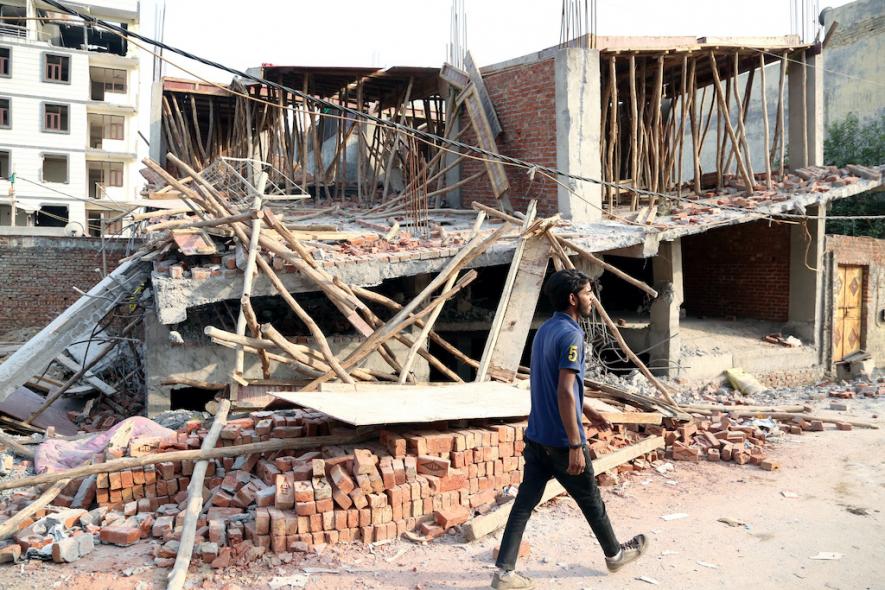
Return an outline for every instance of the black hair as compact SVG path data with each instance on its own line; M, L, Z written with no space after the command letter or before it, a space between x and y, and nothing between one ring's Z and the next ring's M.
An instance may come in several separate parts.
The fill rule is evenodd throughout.
M578 293L585 285L591 281L590 277L584 273L573 269L568 269L555 272L548 278L544 286L544 291L555 310L560 311L566 310L569 306L569 295L573 293Z

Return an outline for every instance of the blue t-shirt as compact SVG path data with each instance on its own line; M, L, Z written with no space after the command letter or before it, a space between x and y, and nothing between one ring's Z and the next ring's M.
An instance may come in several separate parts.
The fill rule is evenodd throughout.
M559 413L557 392L560 369L570 369L576 372L575 391L576 417L577 424L581 424L584 392L584 334L579 324L566 313L557 312L538 329L532 345L531 360L531 408L525 437L535 442L552 447L569 447L569 441ZM583 428L579 428L582 443L587 442Z

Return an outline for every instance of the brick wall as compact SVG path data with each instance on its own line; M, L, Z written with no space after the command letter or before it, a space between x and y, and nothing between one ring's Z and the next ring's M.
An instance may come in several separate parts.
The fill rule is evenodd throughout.
M48 323L80 297L73 287L87 291L101 279L101 274L94 270L102 267L101 242L99 238L40 237L19 236L0 236L0 330L0 334L24 328L39 328ZM106 240L107 259L109 272L117 266L119 259L125 256L126 240Z
M684 306L689 314L699 316L751 318L781 322L787 322L789 307L790 230L788 225L770 225L766 220L727 227L684 238L682 244L683 256Z
M484 81L502 127L502 132L496 140L499 150L502 154L556 168L555 67L552 58L535 63L521 65L484 75ZM553 181L536 174L532 182L524 169L504 166L511 186L510 197L514 209L524 212L529 200L538 198L538 216L548 216L557 212L557 186ZM461 187L461 201L466 208L475 200L491 206L497 205L488 177L484 175ZM482 161L469 160L461 164L460 178L464 179L486 169ZM467 144L478 145L472 129L461 138ZM465 111L461 120L462 127L470 121Z
M885 310L885 240L868 237L857 237L838 235L826 235L826 250L833 253L835 265L854 265L863 267L863 283L861 323L862 328L861 341L862 348L872 354L877 366L885 366L885 320L882 315ZM833 294L838 293L838 273L834 274ZM838 315L838 310L832 310L834 315Z

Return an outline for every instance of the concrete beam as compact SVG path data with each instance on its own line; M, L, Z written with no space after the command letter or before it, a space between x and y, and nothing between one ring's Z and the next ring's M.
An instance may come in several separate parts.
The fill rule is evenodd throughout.
M71 344L92 330L98 322L117 305L119 298L130 293L148 277L148 264L140 262L128 262L121 265L97 284L14 353L0 366L0 401L4 400L14 391L32 377L39 374Z
M601 178L600 129L601 122L600 75L599 51L577 48L567 48L557 52L554 60L555 76L555 95L557 168L569 173L592 178ZM559 177L564 185L557 188L558 210L563 216L576 222L594 221L601 219L601 188L598 184Z

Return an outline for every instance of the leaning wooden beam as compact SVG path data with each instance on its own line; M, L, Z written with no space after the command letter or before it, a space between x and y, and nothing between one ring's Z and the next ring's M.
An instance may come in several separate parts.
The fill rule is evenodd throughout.
M401 312L377 330L342 362L342 366L346 369L350 368L373 352L382 344L398 333L433 311L436 306L440 305L452 297L476 278L476 271L471 270L458 281L453 288L440 294L437 298L432 301L423 309L413 315ZM302 391L312 391L317 389L319 385L331 379L334 373L328 372L323 376L316 379L304 387ZM452 271L457 273L460 267Z
M593 264L601 266L605 270L610 272L621 279L645 292L653 298L658 297L658 292L647 284L631 276L599 258L573 242L560 236L556 236L557 240L563 245L574 251L580 256Z
M715 55L711 51L710 58L714 84L718 101L724 118L724 123L726 131L735 149L735 158L746 188L748 193L752 193L754 184L745 165L744 161L739 148L740 144L735 131L731 123L716 63Z
M24 525L31 520L31 517L51 503L70 482L74 478L68 477L64 477L55 481L52 486L45 491L33 502L14 515L3 522L0 526L0 540L4 540L17 532Z
M197 523L202 510L203 498L203 484L209 461L204 459L197 462L193 470L188 488L186 505L179 544L175 563L168 575L167 590L178 590L183 587L192 555L195 540ZM230 400L221 400L219 408L214 417L213 423L203 441L200 450L206 451L215 447L222 429L226 423L231 404Z
M440 305L431 314L429 318L425 321L419 334L412 344L407 357L401 368L400 373L399 383L404 384L408 376L415 359L420 350L422 349L427 338L442 310L444 306ZM477 235L485 217L485 212L478 213L474 223L471 239ZM453 287L458 278L457 273L453 273L446 282L443 287L443 291L447 291Z
M603 456L591 462L593 473L598 475L636 458L655 450L664 447L664 440L662 436L654 436L646 439ZM508 519L513 506L513 502L503 505L495 511L474 518L462 527L467 541L474 541L504 526ZM565 493L565 489L555 480L551 480L547 485L539 504L542 504L559 495Z
M591 300L593 306L604 322L622 349L629 359L658 391L663 395L667 402L678 407L666 386L652 374L646 366L630 348L624 339L617 327L611 319L598 299L594 296Z
M484 349L475 381L479 382L486 381L493 354L496 348L498 339L510 301L511 294L515 283L527 242L531 237L521 237L516 245L494 318L486 340ZM537 207L537 201L533 199L529 204L526 211L526 215L521 227L523 232L529 228L534 221ZM480 211L480 215L485 215L485 211Z
M259 258L259 244L261 224L261 219L256 215L252 222L252 234L248 243L247 259L241 295L241 301L250 299L251 295L253 282L256 270L256 262ZM233 380L230 393L231 400L237 401L240 380L243 380L245 352L239 347L235 352L235 365L232 375ZM241 303L236 326L236 333L244 336L247 324L246 314ZM261 209L262 200L259 194L254 199L252 210L257 214ZM245 241L241 246L247 247Z
M345 371L332 351L325 336L316 323L288 292L282 282L268 263L261 258L258 262L261 270L268 278L283 299L307 327L327 362L338 377L347 383L354 383L350 375Z
M147 233L170 229L184 229L210 227L215 227L241 221L249 221L258 218L262 215L261 211L250 210L246 212L235 215L212 219L196 221L189 219L183 219L171 220L146 226L144 229Z
M195 461L264 453L276 451L319 447L333 445L353 444L377 435L377 431L357 429L353 434L342 434L314 437L276 439L242 445L205 449L184 450L150 454L139 457L127 457L51 473L46 473L12 480L0 481L0 491L57 482L66 479L73 479L99 473L112 473L128 469L170 461Z

